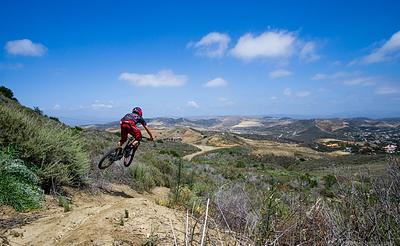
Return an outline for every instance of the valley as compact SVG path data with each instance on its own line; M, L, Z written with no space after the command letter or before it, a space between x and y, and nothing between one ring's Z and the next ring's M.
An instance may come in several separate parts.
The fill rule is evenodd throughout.
M386 208L385 203L394 204L397 190L391 186L398 179L398 143L399 121L395 119L317 119L303 120L284 118L232 116L190 119L159 118L147 120L155 136L155 142L144 141L140 146L130 167L126 168L119 162L104 170L99 170L96 165L104 153L118 142L120 135L118 122L100 125L70 127L1 96L0 110L4 113L0 118L0 124L8 131L1 131L0 139L4 147L0 153L0 161L7 183L0 184L0 188L21 187L18 182L26 182L32 190L27 196L21 196L25 190L17 188L2 200L0 225L1 241L4 245L36 244L45 245L144 245L186 243L197 245L205 234L207 243L257 244L257 242L277 242L283 244L318 242L322 244L342 241L344 231L352 232L348 239L357 237L359 242L365 242L363 228L386 221L391 223L390 233L396 233L396 214ZM384 220L373 222L364 220L365 211L360 208L368 208L367 213L379 213ZM13 136L36 132L28 143ZM55 155L35 155L43 151L42 146L51 146ZM12 121L24 122L26 128L14 128ZM360 219L350 225L341 223L356 216ZM45 166L33 166L32 161L45 161ZM190 225L191 237L187 237L185 225ZM205 216L210 220L203 235ZM10 141L15 145L18 151L9 148ZM374 200L364 198L365 192L372 196ZM381 192L382 188L390 194L389 198ZM80 173L74 180L69 178L75 173ZM61 163L62 169L51 163ZM373 235L378 242L380 233ZM389 151L387 145L395 146ZM57 141L66 141L62 146ZM11 207L23 212L14 211Z

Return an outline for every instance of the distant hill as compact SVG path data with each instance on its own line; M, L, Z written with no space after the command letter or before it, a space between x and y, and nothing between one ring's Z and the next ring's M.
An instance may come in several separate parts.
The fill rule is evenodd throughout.
M276 117L228 116L219 116L215 117L199 118L194 119L186 118L173 118L161 117L146 119L150 127L163 128L185 127L205 131L226 131L239 134L251 134L262 135L272 139L286 139L303 142L311 142L317 139L324 138L336 138L346 140L350 139L348 132L352 133L364 131L367 129L398 129L400 126L400 118L373 119L365 118L343 118L321 119L295 119L287 117ZM119 122L111 122L106 124L86 125L82 128L111 129L119 129Z

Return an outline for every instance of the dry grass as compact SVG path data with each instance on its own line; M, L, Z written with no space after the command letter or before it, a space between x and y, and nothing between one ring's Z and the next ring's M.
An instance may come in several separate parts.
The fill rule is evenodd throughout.
M390 159L387 166L387 179L372 178L368 173L361 174L359 182L342 179L335 190L333 198L325 198L319 195L280 192L273 187L262 191L252 191L238 184L223 186L218 189L214 195L213 204L214 216L218 222L235 235L237 241L241 243L259 245L297 245L301 244L310 245L400 245L400 163L398 159Z

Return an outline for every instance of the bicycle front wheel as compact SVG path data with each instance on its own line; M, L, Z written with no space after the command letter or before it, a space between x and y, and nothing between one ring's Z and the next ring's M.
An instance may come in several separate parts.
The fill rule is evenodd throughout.
M124 166L126 167L130 166L131 162L132 163L137 147L132 147L134 148L125 149L124 153L123 162Z

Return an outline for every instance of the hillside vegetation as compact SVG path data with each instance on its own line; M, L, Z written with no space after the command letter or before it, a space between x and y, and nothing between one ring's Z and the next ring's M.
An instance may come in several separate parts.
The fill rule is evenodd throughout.
M24 107L17 102L0 94L0 142L2 170L9 170L1 173L8 179L2 179L2 196L7 194L8 198L0 200L0 203L12 205L20 210L38 207L38 202L31 206L21 206L12 204L8 201L17 201L21 197L4 191L15 186L11 182L17 179L22 182L33 183L39 187L45 192L55 191L63 185L78 186L101 187L104 183L113 182L127 184L140 191L148 191L157 186L164 186L169 187L173 186L173 177L177 170L177 164L182 156L195 152L198 149L190 145L165 141L158 141L156 147L149 143L143 143L137 154L136 165L126 169L122 169L118 166L114 166L104 171L98 170L97 165L99 159L110 147L115 146L119 138L116 134L95 130L84 130L78 127L71 128L55 120L45 116L40 112ZM22 170L31 173L34 179L16 175L11 178L10 171L16 174ZM12 168L19 169L14 172Z
M18 157L25 161L28 167L35 170L43 187L48 189L53 184L74 185L78 185L83 183L89 169L89 156L83 149L83 143L80 139L78 134L68 127L58 122L45 117L30 109L23 107L17 103L4 97L1 97L0 110L0 123L1 127L0 134L0 145L4 147L13 147Z
M227 132L204 131L181 128L158 129L157 142L142 142L132 165L128 169L117 163L105 170L98 170L97 164L102 155L117 143L119 136L115 133L93 129L71 128L40 112L22 106L15 100L0 95L0 205L9 205L20 211L36 209L43 204L43 194L53 191L60 197L59 201L66 211L71 211L69 200L62 196L64 186L75 186L87 191L108 190L110 183L127 185L141 193L152 192L157 185L169 188L169 195L155 198L154 202L162 206L191 212L190 219L196 222L191 225L190 231L200 231L207 210L211 228L226 233L232 242L241 245L353 245L400 245L400 164L396 155L351 153L341 156L312 149L305 145L250 139ZM110 200L115 204L128 205L129 201L119 202L124 194ZM214 146L195 155L190 155L199 151L196 146ZM302 129L309 122L297 122ZM111 214L117 213L110 208L105 208ZM102 217L95 216L97 221L104 221ZM111 223L109 227L110 232L116 225ZM210 242L219 243L215 236ZM213 120L202 124L216 124ZM152 238L152 243L157 242L157 237ZM205 205L210 198L208 210ZM312 130L323 131L312 126ZM181 119L179 125L187 122ZM123 226L124 222L122 218L119 223ZM158 207L158 211L167 211ZM201 236L197 233L194 238Z

